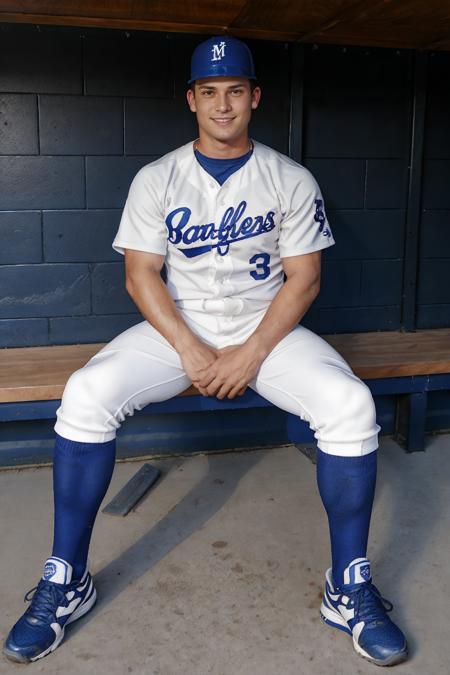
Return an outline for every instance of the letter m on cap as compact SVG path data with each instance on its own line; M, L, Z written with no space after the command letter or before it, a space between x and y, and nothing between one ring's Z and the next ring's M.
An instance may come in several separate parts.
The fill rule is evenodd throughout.
M223 40L218 44L213 44L212 53L213 55L211 61L215 61L220 60L225 57L225 48L226 44Z

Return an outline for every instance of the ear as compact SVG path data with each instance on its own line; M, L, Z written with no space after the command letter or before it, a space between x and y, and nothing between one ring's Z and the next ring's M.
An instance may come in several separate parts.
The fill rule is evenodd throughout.
M196 111L195 99L195 95L192 89L188 89L186 93L187 100L190 110L195 113L197 110Z
M261 91L260 87L255 87L255 88L252 93L251 107L253 110L257 109L260 101L261 95Z

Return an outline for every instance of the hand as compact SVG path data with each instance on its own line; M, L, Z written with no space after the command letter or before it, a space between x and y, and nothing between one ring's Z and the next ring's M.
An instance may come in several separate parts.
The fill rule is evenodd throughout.
M248 384L255 376L265 356L256 352L248 342L241 345L230 346L217 350L218 356L210 366L197 386L207 391L207 394L211 396L216 395L219 400L227 397L231 399L244 393Z
M188 344L183 350L179 351L179 355L184 369L186 373L193 383L199 390L202 395L207 396L209 395L205 387L199 383L206 375L210 367L218 359L218 351L207 345L199 339L195 339Z

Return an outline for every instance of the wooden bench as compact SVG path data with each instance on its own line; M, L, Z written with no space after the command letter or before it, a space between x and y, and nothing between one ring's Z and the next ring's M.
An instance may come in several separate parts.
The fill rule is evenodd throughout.
M450 389L450 329L435 329L406 333L397 331L331 335L322 336L344 356L356 374L367 383L373 395L398 394L395 436L409 451L423 450L425 441L425 422L427 406L427 392ZM104 344L78 345L0 349L0 422L53 419L68 378L72 372L83 366ZM264 407L272 405L249 388L243 397L221 401L213 397L202 397L193 386L180 395L170 400L149 405L139 413L152 412L168 413L226 409ZM303 423L294 415L287 415L288 438L293 442L300 440L298 430Z

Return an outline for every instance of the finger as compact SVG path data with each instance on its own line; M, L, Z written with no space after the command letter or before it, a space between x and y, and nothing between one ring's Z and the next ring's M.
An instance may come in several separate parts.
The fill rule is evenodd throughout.
M200 393L204 396L207 396L208 394L206 388L202 387L199 383L198 381L192 381L192 383L194 386L198 391Z
M208 395L213 396L215 396L221 386L221 382L217 381L218 380L213 380L206 388Z
M204 387L204 388L208 387L215 378L215 374L208 372L201 376L198 381L200 386Z
M213 375L217 372L217 368L215 366L215 361L206 364L203 360L201 365L194 365L193 367L196 373L196 380L200 380L205 377Z
M229 393L231 389L231 385L228 383L224 383L219 389L216 395L217 398L221 400L225 398Z
M244 392L246 387L242 388L242 384L240 382L239 384L232 388L231 389L228 394L228 398L230 399L235 398L239 393L239 395Z

